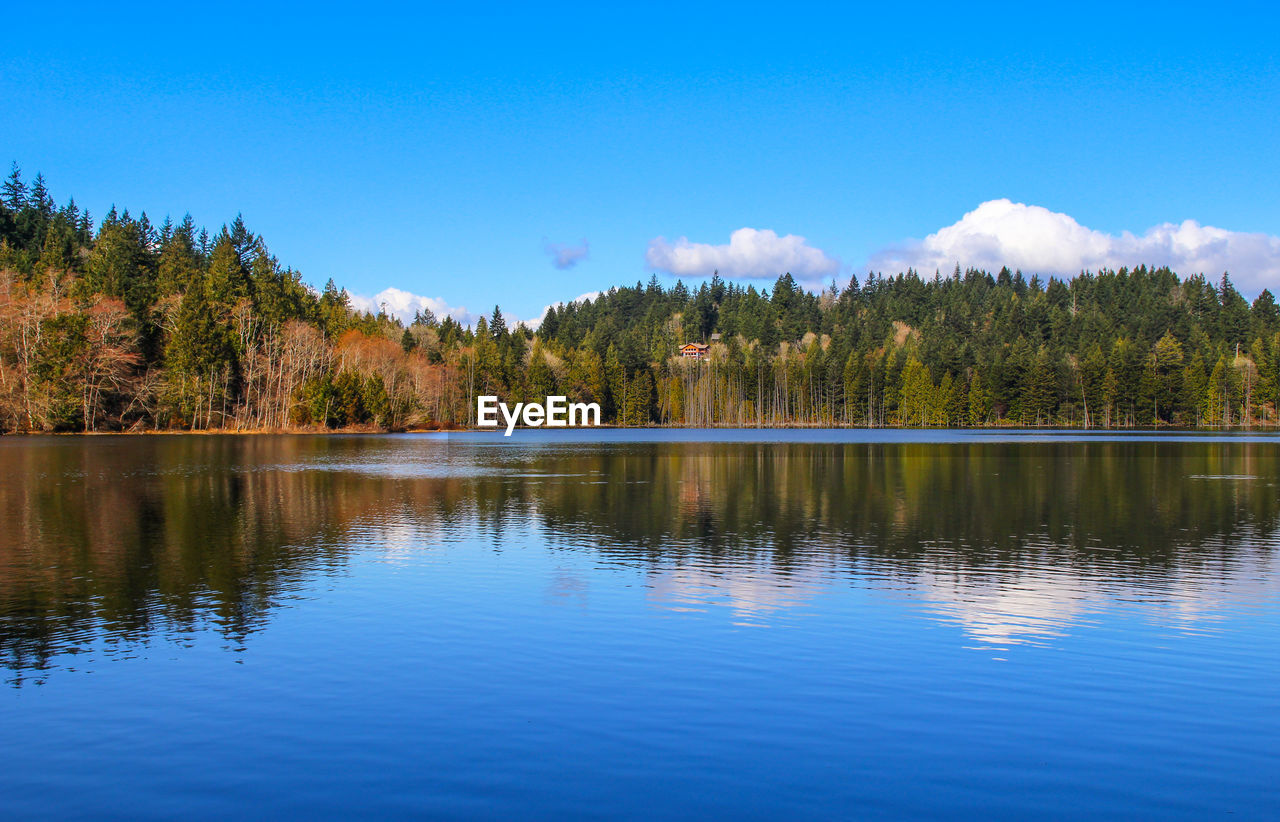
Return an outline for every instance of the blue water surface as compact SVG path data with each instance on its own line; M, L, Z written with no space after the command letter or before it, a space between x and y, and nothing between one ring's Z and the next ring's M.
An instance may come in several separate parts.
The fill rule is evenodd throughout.
M1274 436L1088 436L1030 433L764 431L518 432L513 436L4 438L0 443L0 675L0 812L8 819L528 818L532 819L1275 818L1280 814L1280 442Z

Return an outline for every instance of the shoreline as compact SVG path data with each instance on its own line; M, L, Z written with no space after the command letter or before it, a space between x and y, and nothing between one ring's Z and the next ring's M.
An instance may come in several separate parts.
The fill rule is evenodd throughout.
M624 426L603 424L589 429L622 430L697 430L752 431L756 430L897 431L1033 431L1089 433L1280 433L1280 425L1264 424L1253 426L1164 426L1105 427L998 425L955 427L937 426L870 426L803 424L773 425L662 425ZM0 432L0 437L90 437L123 436L137 437L156 436L322 436L429 434L456 433L502 435L502 430L489 427L460 426L431 428L383 429L365 426L344 428L234 429L211 429L189 430L184 429L97 431L18 431ZM543 427L518 426L515 431L538 431ZM583 426L576 430L589 430Z

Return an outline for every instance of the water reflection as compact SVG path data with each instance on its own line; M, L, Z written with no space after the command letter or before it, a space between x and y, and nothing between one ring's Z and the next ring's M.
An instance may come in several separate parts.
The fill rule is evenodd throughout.
M779 575L766 568L739 568L729 572L680 567L656 569L649 576L649 598L654 607L677 612L704 612L717 606L729 609L737 626L767 626L784 610L806 605L822 590L817 575Z
M679 614L725 611L738 625L774 625L833 591L869 590L961 629L969 640L999 648L1022 642L1050 643L1107 611L1126 607L1178 630L1201 630L1232 609L1275 599L1280 444L1265 441L767 442L614 442L605 444L385 437L210 437L6 439L0 445L0 658L18 679L90 647L105 654L212 628L234 649L267 623L274 608L314 590L317 577L344 572L354 552L375 551L411 563L423 550L469 539L500 548L510 542L552 551L587 552L643 578L651 608ZM568 566L546 587L548 604L587 607L592 578Z

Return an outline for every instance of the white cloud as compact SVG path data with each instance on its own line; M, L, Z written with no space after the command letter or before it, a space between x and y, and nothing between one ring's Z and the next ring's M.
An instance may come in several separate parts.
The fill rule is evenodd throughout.
M805 238L797 235L778 236L773 230L744 227L732 232L728 245L714 245L691 242L683 236L673 244L661 236L650 241L645 258L649 267L682 277L709 277L717 270L725 278L775 278L787 272L804 281L817 281L835 274L840 270L840 262L817 248L807 245Z
M405 324L411 323L416 312L427 308L439 319L449 316L465 326L473 324L480 315L471 313L464 307L449 306L443 298L422 296L392 287L386 289L371 297L355 294L349 294L350 305L357 310L376 314L381 310L385 310L387 314L396 317Z
M552 263L558 269L564 270L572 268L579 262L589 257L589 244L585 238L578 245L544 242L544 252L552 257Z
M1166 265L1183 277L1202 272L1213 280L1226 270L1242 293L1253 294L1280 286L1280 237L1266 234L1235 232L1186 220L1179 224L1163 223L1137 235L1127 231L1116 236L1087 228L1068 215L1003 199L985 202L956 222L920 240L874 254L867 268L893 274L911 267L929 275L938 269L946 275L954 266L983 268L994 271L1004 266L1026 272L1071 277L1083 271L1111 268Z

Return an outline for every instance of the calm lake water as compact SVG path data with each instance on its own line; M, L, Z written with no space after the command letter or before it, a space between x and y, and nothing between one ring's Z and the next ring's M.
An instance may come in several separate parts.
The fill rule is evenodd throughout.
M591 431L500 435L0 438L0 703L0 816L7 819L440 818L669 818L1276 819L1280 814L1280 439L1269 436L1095 436L1034 433Z

